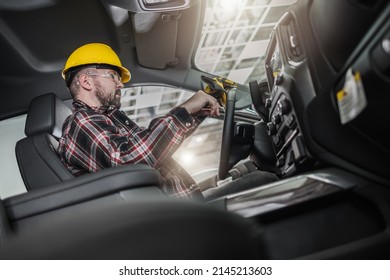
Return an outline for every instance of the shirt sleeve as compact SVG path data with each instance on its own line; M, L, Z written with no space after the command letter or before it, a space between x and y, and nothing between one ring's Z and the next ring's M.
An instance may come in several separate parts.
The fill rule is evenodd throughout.
M67 147L65 157L71 165L75 165L79 168L94 172L103 168L134 163L144 163L158 169L163 164L166 159L171 157L187 136L188 137L199 125L203 119L192 117L185 108L177 107L170 111L166 116L157 118L152 120L148 128L141 128L131 121L128 129L124 129L114 123L112 119L105 115L101 114L95 114L89 115L81 112L77 113L69 127L71 127L64 136L64 143Z

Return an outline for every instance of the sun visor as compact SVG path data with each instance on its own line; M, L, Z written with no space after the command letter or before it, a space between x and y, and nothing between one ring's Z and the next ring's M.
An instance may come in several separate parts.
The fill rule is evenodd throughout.
M147 68L160 69L164 69L169 65L175 65L179 62L176 56L177 34L178 30L178 21L180 17L180 12L168 12L166 13L159 13L145 14L141 13L133 14L132 17L134 31L135 44L137 53L137 57L139 64ZM156 51L156 47L158 47L158 51Z

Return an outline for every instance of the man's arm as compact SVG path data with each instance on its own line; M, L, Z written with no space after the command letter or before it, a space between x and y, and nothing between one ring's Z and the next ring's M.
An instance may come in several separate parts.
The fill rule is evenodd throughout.
M220 110L220 106L215 98L207 94L203 91L200 90L181 105L180 106L180 107L184 107L192 116L208 116L215 117L220 115L219 108Z
M187 136L195 130L200 123L199 118L192 117L184 108L179 107L174 109L164 117L154 119L147 129L141 129L135 123L131 122L131 126L126 130L115 125L109 117L101 114L89 114L85 112L78 112L64 132L63 138L60 142L60 151L63 159L72 166L76 166L79 169L94 172L107 167L136 163L144 163L156 168L158 168L167 158L171 157Z

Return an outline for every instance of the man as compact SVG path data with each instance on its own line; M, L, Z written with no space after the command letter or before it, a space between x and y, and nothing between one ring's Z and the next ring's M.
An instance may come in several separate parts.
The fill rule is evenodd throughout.
M176 162L171 157L181 144L199 125L208 116L219 116L219 105L216 99L200 90L184 103L170 111L166 116L158 118L152 120L148 128L141 128L131 120L120 110L121 89L131 78L130 72L121 63L117 55L109 46L99 43L91 43L82 46L74 51L69 57L62 72L63 76L73 98L73 114L66 119L63 128L63 134L59 142L58 152L65 166L76 176L97 171L105 168L128 164L141 163L150 165L160 172L163 183L162 189L170 196L190 199L203 198L199 188L189 174Z

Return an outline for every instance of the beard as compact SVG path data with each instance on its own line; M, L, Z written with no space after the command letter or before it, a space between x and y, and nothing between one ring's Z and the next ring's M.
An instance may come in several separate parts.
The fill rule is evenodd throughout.
M95 95L100 102L104 107L114 106L114 108L119 109L121 106L121 93L120 89L115 90L115 92L111 93L107 93L103 86L99 83L101 82L96 81L95 85L96 87Z

